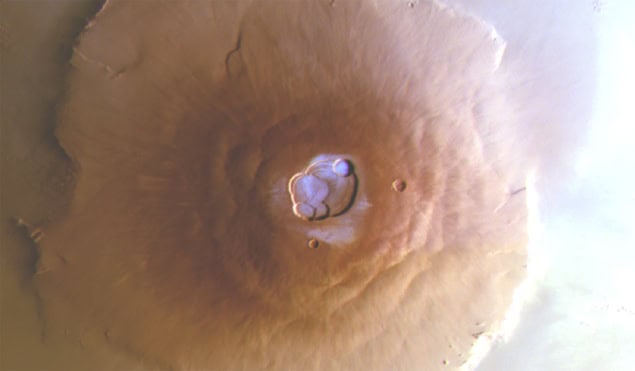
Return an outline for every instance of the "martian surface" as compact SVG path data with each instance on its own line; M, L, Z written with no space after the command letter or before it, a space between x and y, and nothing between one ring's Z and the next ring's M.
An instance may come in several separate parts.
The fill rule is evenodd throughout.
M585 141L595 88L596 47L594 18L602 6L593 2L565 16L563 6L531 11L529 1L515 9L486 2L396 1L114 1L2 2L2 327L0 368L10 370L64 369L269 370L422 370L499 369L516 324L529 323L544 277L538 209L548 203L558 204L575 172L572 163L577 148ZM583 20L585 33L571 25Z

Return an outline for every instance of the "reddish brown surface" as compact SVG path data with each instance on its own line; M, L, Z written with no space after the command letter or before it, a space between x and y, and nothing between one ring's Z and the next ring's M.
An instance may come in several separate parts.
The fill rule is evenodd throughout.
M422 1L414 8L400 4L301 2L223 6L216 2L110 2L88 26L74 53L68 91L59 118L57 137L74 163L75 188L68 213L44 229L36 278L49 334L69 332L89 343L105 341L168 367L200 369L333 369L446 368L460 365L467 359L475 334L495 330L510 303L513 290L525 275L525 210L523 193L511 196L524 169L506 169L503 152L484 133L502 123L480 121L492 97L486 90L495 78L496 57L502 45L481 22ZM290 177L319 154L345 154L353 161L359 182L354 207L338 217L310 223L293 216L287 186ZM408 184L402 193L392 190L395 178ZM306 248L310 237L320 240L319 249Z

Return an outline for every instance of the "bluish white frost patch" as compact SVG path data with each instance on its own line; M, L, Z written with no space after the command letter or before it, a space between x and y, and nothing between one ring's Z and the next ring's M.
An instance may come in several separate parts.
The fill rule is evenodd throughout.
M280 191L282 184L286 184L286 198L291 200L292 207L287 211L307 222L293 227L307 238L307 242L315 239L318 244L326 243L329 247L337 248L352 242L358 237L358 228L366 210L371 206L363 192L359 192L358 185L359 180L355 170L355 161L352 156L341 154L321 154L311 159L306 168L295 174L289 179L280 179L273 188L272 201L274 205L284 205Z
M336 223L325 224L307 223L303 230L308 238L313 238L321 242L325 242L332 247L336 247L353 242L358 236L359 219L362 218L366 210L372 206L368 201L364 194L357 194L354 205L344 214L339 216Z
M340 158L333 162L332 169L332 170L337 176L342 177L347 177L351 175L352 173L352 167L351 163L347 160Z
M320 220L330 217L335 217L347 211L353 205L357 186L357 179L354 173L354 167L350 160L343 157L332 155L326 155L315 158L307 168L293 175L289 181L288 187L289 195L293 204L293 212L297 217L309 221Z

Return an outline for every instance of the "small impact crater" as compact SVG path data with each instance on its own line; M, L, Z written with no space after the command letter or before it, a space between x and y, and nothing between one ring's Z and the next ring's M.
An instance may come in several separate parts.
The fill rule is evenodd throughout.
M397 192L401 192L405 191L406 187L406 183L404 180L400 179L395 179L392 183L392 189Z
M313 238L311 239L309 239L307 243L307 246L312 249L316 249L318 248L320 244L318 240Z

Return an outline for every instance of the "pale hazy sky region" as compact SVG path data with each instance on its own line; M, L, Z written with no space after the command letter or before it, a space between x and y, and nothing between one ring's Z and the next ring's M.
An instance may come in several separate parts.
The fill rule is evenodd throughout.
M635 153L635 69L635 2L625 0L598 2L598 42L597 87L589 133L575 161L575 176L558 196L555 204L541 203L542 232L541 245L546 268L529 306L522 312L519 326L507 344L499 344L480 366L479 370L507 370L512 363L515 370L630 370L635 366L635 298L633 286L635 279Z

